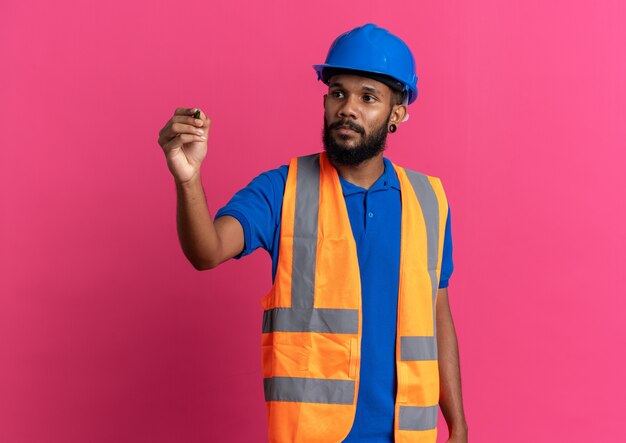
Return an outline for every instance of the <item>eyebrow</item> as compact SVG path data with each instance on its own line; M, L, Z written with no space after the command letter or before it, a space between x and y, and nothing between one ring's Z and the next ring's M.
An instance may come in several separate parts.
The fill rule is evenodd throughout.
M363 90L374 93L382 96L382 92L375 88L371 86L363 86L362 89ZM342 87L344 87L342 83L335 81L329 84L329 88L336 87L344 88Z

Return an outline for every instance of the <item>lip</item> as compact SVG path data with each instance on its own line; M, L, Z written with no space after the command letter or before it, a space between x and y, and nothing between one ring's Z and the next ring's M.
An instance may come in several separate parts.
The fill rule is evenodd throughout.
M335 130L341 134L353 134L357 132L353 130L346 126L342 126L335 129Z

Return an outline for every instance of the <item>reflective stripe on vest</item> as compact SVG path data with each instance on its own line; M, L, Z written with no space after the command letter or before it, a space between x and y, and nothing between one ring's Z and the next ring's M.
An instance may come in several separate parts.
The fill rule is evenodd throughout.
M359 381L361 338L361 286L356 247L337 171L323 153L291 159L283 201L278 264L272 289L261 301L264 310L262 335L264 387L270 443L340 443L351 430L356 408ZM435 324L435 304L440 271L444 228L439 221L447 219L447 203L439 179L394 166L400 182L402 205L401 246L396 355L397 385L394 433L396 442L436 442L439 386Z

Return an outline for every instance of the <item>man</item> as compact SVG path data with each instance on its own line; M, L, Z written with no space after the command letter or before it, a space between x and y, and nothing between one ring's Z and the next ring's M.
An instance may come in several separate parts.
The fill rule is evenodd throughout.
M211 269L231 258L241 258L261 246L273 256L273 287L263 299L263 369L270 442L435 442L438 405L442 410L450 432L449 442L467 442L467 426L463 412L456 336L448 302L447 286L452 269L449 207L439 179L399 167L383 157L387 134L395 132L407 116L407 105L415 100L417 92L414 58L404 42L377 25L367 24L340 35L333 43L324 64L314 66L320 80L329 86L324 99L323 153L291 159L289 164L259 175L211 219L200 180L200 166L206 155L209 120L202 112L196 121L192 116L195 110L179 108L160 132L159 140L176 183L178 233L184 253L197 270Z

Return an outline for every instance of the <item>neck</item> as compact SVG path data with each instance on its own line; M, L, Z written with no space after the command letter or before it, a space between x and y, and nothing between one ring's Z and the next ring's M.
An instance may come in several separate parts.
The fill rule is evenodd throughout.
M369 189L384 172L383 152L357 165L341 165L333 163L333 165L337 170L339 175L349 182L358 186Z

